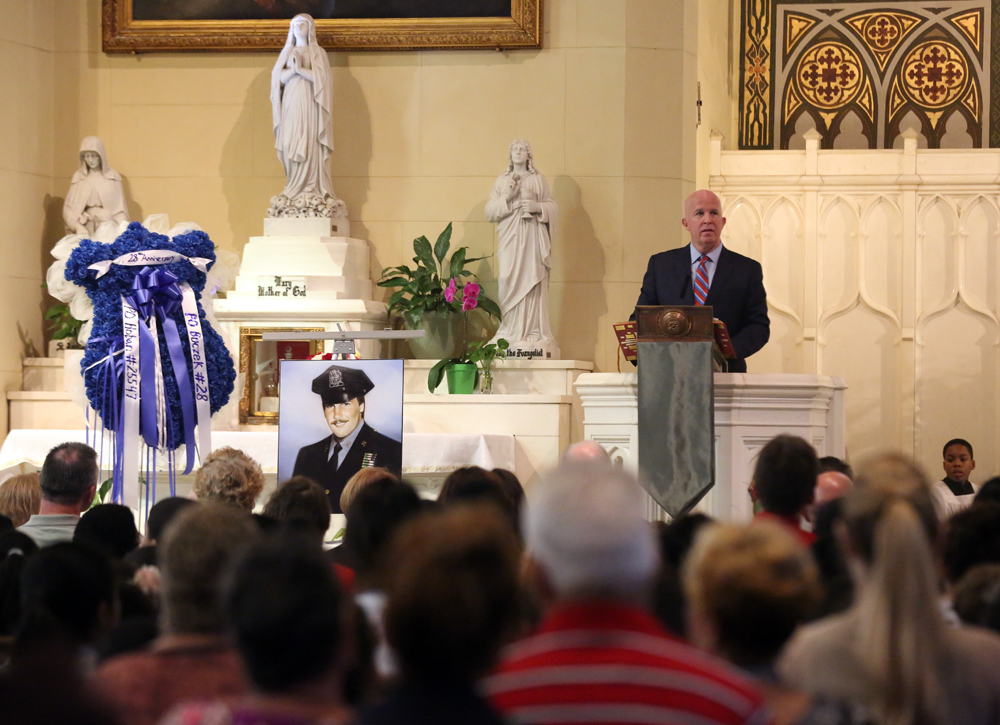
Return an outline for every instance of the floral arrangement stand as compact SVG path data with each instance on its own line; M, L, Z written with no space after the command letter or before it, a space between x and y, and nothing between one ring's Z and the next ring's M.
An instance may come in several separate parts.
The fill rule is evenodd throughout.
M93 326L81 364L88 401L104 429L112 433L113 481L112 500L132 506L138 505L140 455L146 462L146 480L155 475L157 453L168 457L172 482L174 451L185 445L184 474L191 472L197 450L203 458L211 451L211 415L227 403L234 387L235 369L223 339L207 320L200 301L209 268L215 263L215 247L205 232L195 229L172 237L151 231L135 221L111 245L85 239L73 250L65 264L65 279L84 288L93 306Z

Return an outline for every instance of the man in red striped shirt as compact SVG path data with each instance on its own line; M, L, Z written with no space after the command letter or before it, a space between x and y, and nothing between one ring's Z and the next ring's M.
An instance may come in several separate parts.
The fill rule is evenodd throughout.
M507 649L496 672L484 684L493 706L512 722L537 724L604 723L656 723L694 725L771 723L771 716L754 686L722 662L668 635L646 608L659 560L653 529L643 516L643 496L632 476L606 465L563 465L540 486L526 509L525 526L530 575L548 609L538 631Z

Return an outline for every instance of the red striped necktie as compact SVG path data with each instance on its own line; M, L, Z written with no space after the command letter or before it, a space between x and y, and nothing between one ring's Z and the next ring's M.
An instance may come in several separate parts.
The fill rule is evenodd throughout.
M707 264L710 260L708 255L701 255L695 276L694 287L695 304L701 306L705 304L705 300L709 291L709 279L707 271Z

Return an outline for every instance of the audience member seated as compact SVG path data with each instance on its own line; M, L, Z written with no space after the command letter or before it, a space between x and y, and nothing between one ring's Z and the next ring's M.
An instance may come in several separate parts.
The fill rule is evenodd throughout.
M750 526L714 526L701 534L685 569L684 583L689 603L689 630L691 640L698 646L731 662L753 678L775 716L775 725L846 725L871 722L861 708L849 702L835 702L794 689L781 682L774 668L774 663L782 647L812 608L820 596L818 573L810 554L787 528L771 522L763 522Z
M95 505L82 515L74 533L73 542L88 544L98 549L115 561L122 561L126 555L137 548L139 543L139 535L132 510L123 505L110 503Z
M769 441L759 453L754 473L754 486L763 510L754 520L772 520L785 526L798 537L804 545L809 546L814 542L815 536L803 528L803 516L813 501L818 473L818 462L815 451L811 445L801 438L789 435L779 435Z
M511 721L564 723L597 722L660 722L753 723L770 721L761 697L748 680L735 674L721 662L668 635L643 605L648 602L659 563L654 531L644 517L645 494L631 475L605 465L566 465L549 475L533 492L525 512L525 534L532 580L551 604L538 631L505 650L496 673L485 681L485 689L495 707Z
M949 627L939 605L938 575L933 546L938 526L930 483L921 469L904 456L895 454L878 457L858 471L856 487L843 500L849 570L856 574L854 603L848 611L802 627L784 651L778 668L785 682L814 694L854 701L864 705L880 724L929 723L961 725L994 721L1000 708L1000 637L981 629Z
M440 725L457 722L468 725L501 725L503 721L477 692L477 682L492 669L501 646L512 639L517 627L519 542L500 512L493 507L473 504L426 513L405 525L393 542L392 570L396 573L388 587L388 603L385 612L386 636L399 662L400 680L389 692L384 701L365 712L361 721L367 725Z
M513 503L518 522L520 522L521 511L523 507L525 497L525 493L522 485L515 473L506 469L499 468L495 468L491 471L499 480L503 491L506 495Z
M944 567L949 582L954 585L973 567L982 564L1000 564L1000 503L984 502L970 507L956 513L946 522L943 552Z
M962 622L970 625L984 627L1000 633L1000 564L980 564L968 570L955 586L953 593L953 609Z
M216 505L186 507L167 528L160 546L160 560L162 572L161 634L146 651L119 656L104 663L98 670L96 680L104 694L114 703L127 725L155 725L174 706L183 700L212 699L243 694L244 687L240 660L224 635L224 622L218 591L221 574L237 552L256 538L257 530L249 515L232 507Z
M212 451L206 458L201 468L197 471L194 486L194 492L196 499L204 503L214 502L235 507L251 512L265 485L265 477L259 464L242 451L226 446Z
M341 493L340 502L341 510L344 516L348 517L348 509L361 490L371 483L381 480L399 481L399 479L390 471L384 468L372 466L362 468L349 479Z
M304 725L311 723L334 725L351 721L351 714L342 701L344 667L346 663L344 598L320 549L296 536L278 535L257 543L239 558L229 577L223 597L228 628L233 634L247 675L250 692L241 697L182 705L162 721L164 725ZM325 501L325 491L317 486Z
M853 584L838 538L837 531L843 520L843 497L828 502L815 509L813 515L813 532L816 538L811 548L812 553L818 567L823 593L821 600L809 618L816 619L844 611L852 605L854 591Z
M936 509L940 520L944 520L972 504L979 487L969 481L969 476L975 468L975 463L972 445L964 439L956 438L947 442L943 449L943 468L947 477L934 483L933 488Z
M8 640L3 648L9 652L9 638L13 637L21 616L21 577L25 563L38 549L33 540L22 532L8 531L0 534L0 639ZM0 654L0 671L2 666L5 655Z
M395 574L386 558L388 544L401 525L424 509L419 496L410 484L393 480L383 479L370 484L360 491L351 506L342 548L348 552L347 558L355 572L355 601L363 609L376 637L375 664L378 674L384 678L395 674L394 658L385 642L383 615L386 600L385 589Z
M852 467L847 463L841 459L835 456L823 456L818 459L818 469L820 474L828 472L835 472L843 475L850 479L854 477Z
M299 529L320 548L330 524L331 509L325 490L314 481L304 476L295 476L278 487L271 496L264 508L264 514L278 521L287 529Z
M564 452L561 459L563 463L594 463L612 465L610 455L604 447L598 442L591 440L584 440L570 445Z
M41 502L38 513L32 516L18 529L32 538L39 547L71 541L81 513L90 507L96 493L98 472L96 451L83 443L71 442L54 447L46 456L40 475Z
M55 650L72 651L84 670L90 670L96 662L95 648L99 641L115 624L118 608L114 573L110 562L101 552L87 545L61 542L43 549L29 558L25 563L21 578L22 618L17 630L13 663L16 668L17 659Z
M174 496L163 499L155 503L149 511L146 523L145 533L140 547L124 557L126 561L137 570L144 566L157 566L157 543L161 538L166 526L180 511L189 506L197 505L197 501L187 498Z
M686 599L681 582L680 574L688 553L698 533L705 526L712 523L712 518L700 512L678 516L668 523L658 521L656 525L661 563L654 590L653 603L653 612L662 625L671 633L682 638L686 636Z
M1000 503L1000 475L990 479L984 483L976 494L973 500L976 504L989 501Z
M23 525L31 516L39 513L41 502L40 476L38 472L14 475L0 485L0 514L9 518L15 528Z
M507 494L499 477L492 472L477 466L468 466L453 471L446 478L437 498L438 503L444 506L450 506L456 504L481 503L486 502L498 507L504 514L516 533L519 525L516 501Z

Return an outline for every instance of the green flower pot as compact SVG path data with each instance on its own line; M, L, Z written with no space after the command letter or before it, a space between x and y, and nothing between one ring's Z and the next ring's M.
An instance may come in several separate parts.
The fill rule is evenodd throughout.
M477 365L473 363L459 363L448 367L446 372L449 394L472 394L475 388L477 375Z

